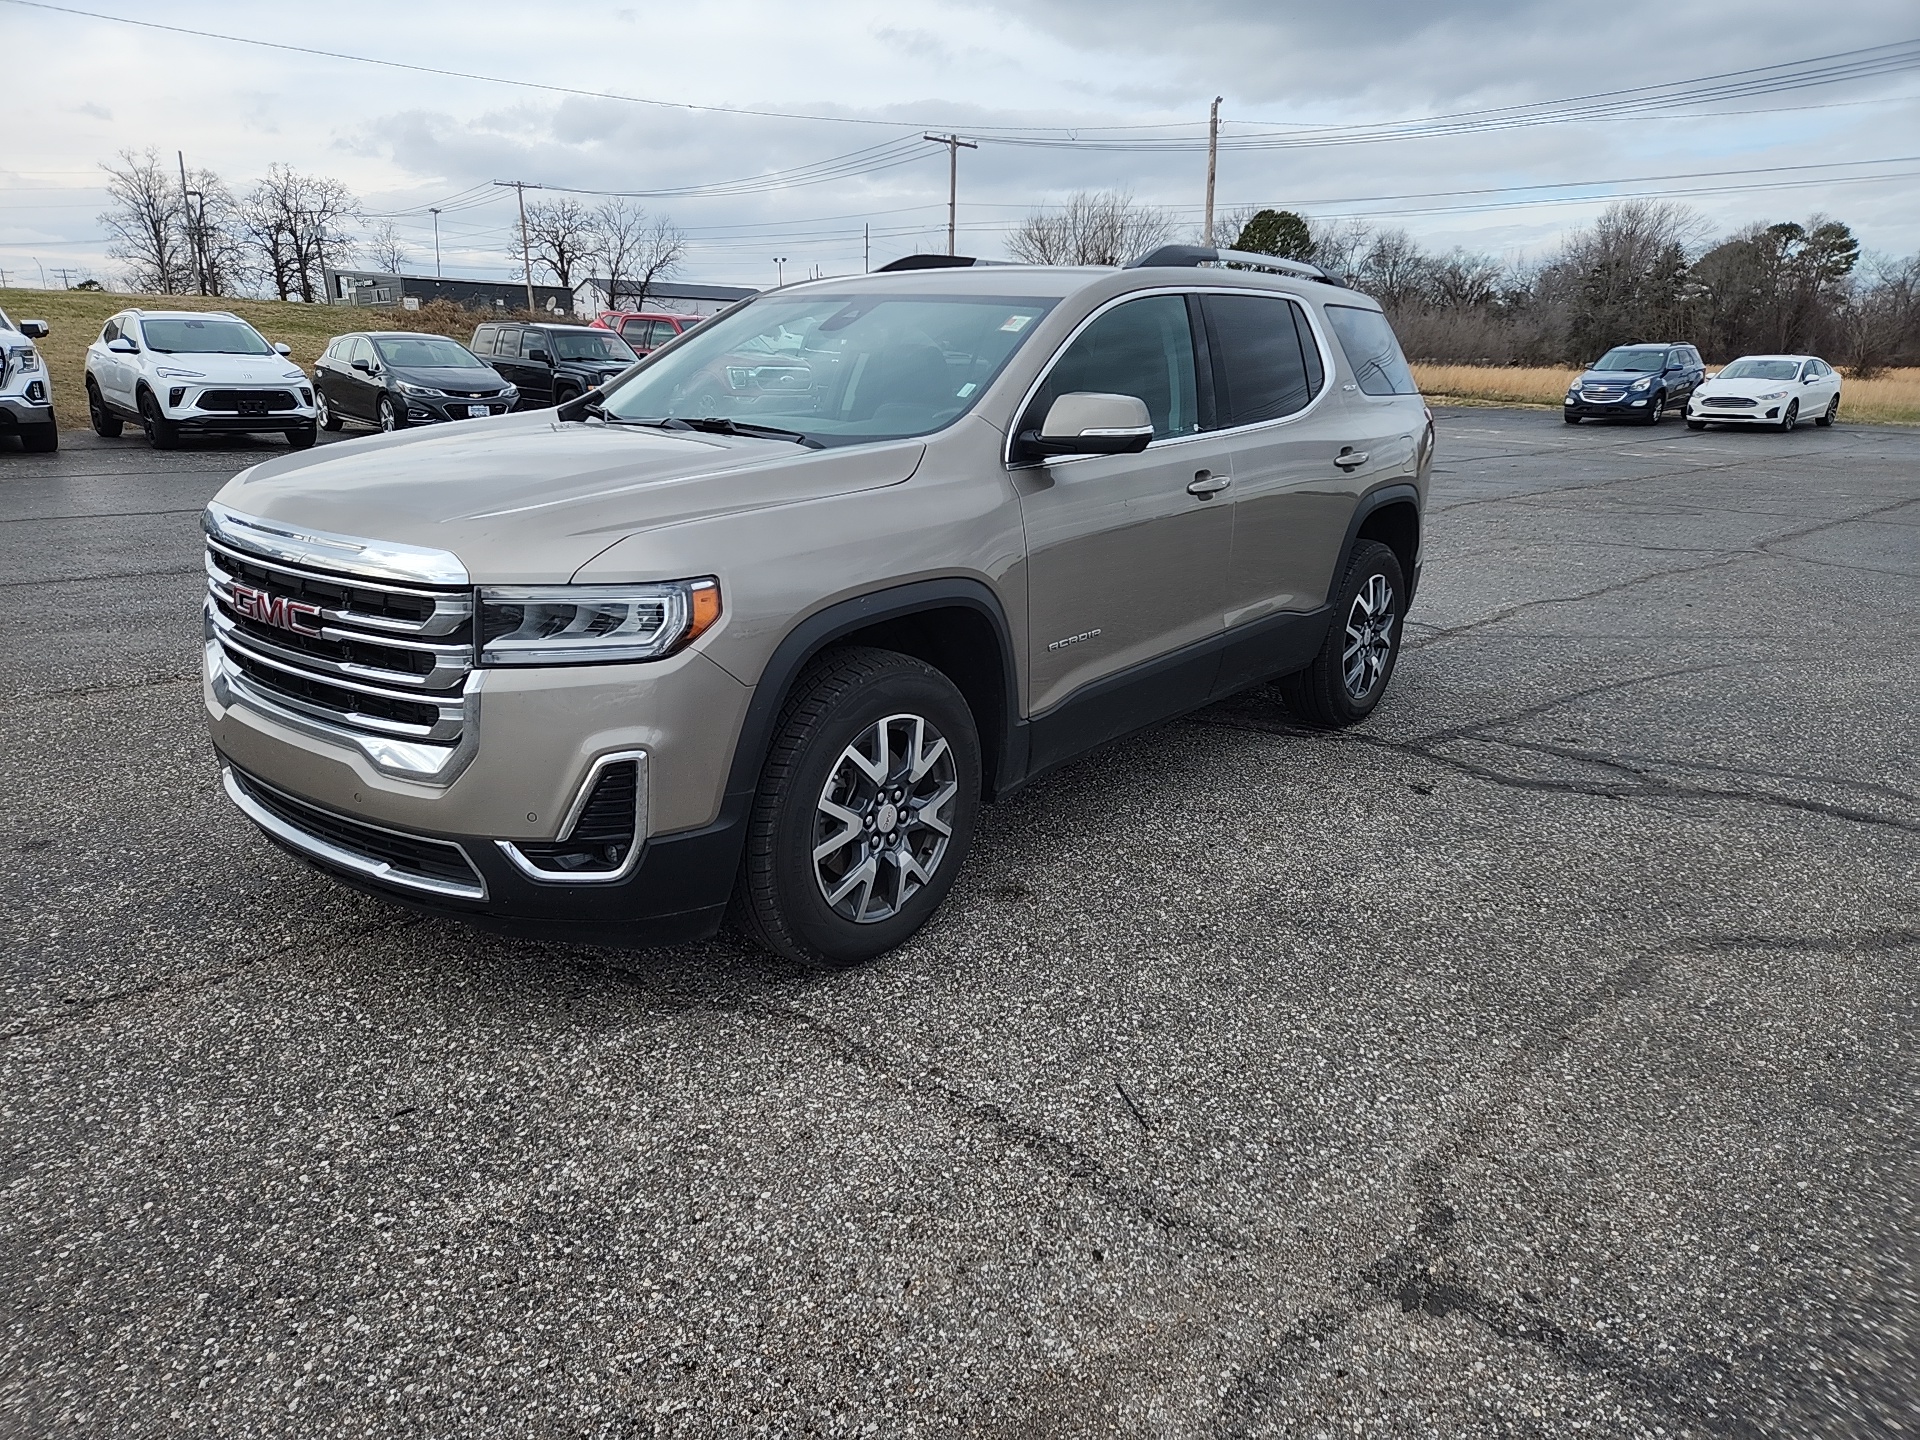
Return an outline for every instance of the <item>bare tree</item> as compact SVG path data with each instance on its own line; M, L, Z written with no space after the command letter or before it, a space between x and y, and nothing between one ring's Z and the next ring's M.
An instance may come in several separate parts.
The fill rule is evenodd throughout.
M239 203L218 174L205 168L188 173L189 184L184 219L196 277L211 295L237 295L249 286L253 268L248 257Z
M150 148L143 153L121 150L118 166L104 165L111 207L97 218L110 237L108 254L125 264L124 279L131 290L165 294L184 293L195 288L194 264L184 222L184 203L177 177L161 159L157 151Z
M532 263L551 272L559 286L570 289L581 276L579 271L594 247L595 214L572 197L563 197L552 201L529 203L526 208L527 246ZM509 252L515 261L523 260L517 234Z
M304 175L283 164L275 164L250 192L241 210L246 233L259 261L260 272L283 301L297 292L301 301L315 302L324 286L324 271L349 259L353 246L345 227L357 208L353 195L339 182L327 177Z
M1136 203L1126 191L1075 192L1060 209L1032 212L1007 242L1012 258L1030 264L1118 265L1169 242L1175 228L1165 210Z
M684 259L688 244L686 235L667 217L650 217L643 208L618 198L606 201L594 212L588 258L606 280L607 305L614 307L624 300L641 307L652 285L675 274Z
M404 272L412 262L411 252L401 240L393 221L385 220L374 226L364 244L363 251L368 264L373 268L388 274L398 275Z
M1371 244L1375 233L1372 225L1358 217L1338 221L1324 222L1309 221L1313 247L1314 262L1332 274L1343 277L1353 272Z

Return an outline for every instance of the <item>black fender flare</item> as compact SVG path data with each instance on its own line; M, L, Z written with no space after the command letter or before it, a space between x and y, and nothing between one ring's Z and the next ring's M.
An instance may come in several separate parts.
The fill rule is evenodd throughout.
M1360 528L1371 513L1389 504L1411 503L1420 522L1424 521L1420 492L1416 484L1406 480L1388 480L1364 492L1357 502L1348 524L1337 562L1330 580L1325 603L1330 606L1334 603L1350 562ZM1408 600L1410 604L1418 582L1418 571L1405 577L1409 588ZM1416 553L1424 537L1417 534Z

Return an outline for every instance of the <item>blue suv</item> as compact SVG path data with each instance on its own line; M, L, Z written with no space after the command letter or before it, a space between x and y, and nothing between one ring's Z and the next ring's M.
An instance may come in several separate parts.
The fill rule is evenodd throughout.
M1584 418L1624 418L1651 425L1658 424L1668 409L1683 408L1686 400L1705 379L1704 365L1698 350L1690 344L1672 343L1638 344L1613 348L1571 384L1564 400L1563 417L1567 424L1577 424Z

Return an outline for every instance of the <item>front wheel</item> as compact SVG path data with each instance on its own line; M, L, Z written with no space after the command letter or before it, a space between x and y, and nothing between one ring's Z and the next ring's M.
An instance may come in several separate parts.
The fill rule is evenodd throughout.
M1340 728L1364 720L1379 704L1397 661L1407 592L1400 562L1392 549L1375 541L1357 542L1333 609L1333 621L1319 654L1307 668L1279 680L1281 694L1292 714L1315 728Z
M979 802L981 765L977 731L966 701L945 675L917 659L891 651L861 647L830 652L807 671L786 704L754 801L734 904L734 923L754 941L799 963L832 969L858 964L902 944L921 928L943 902L967 854Z
M139 407L146 436L152 448L159 450L169 450L179 447L179 426L162 415L156 402L150 392L142 391L139 397Z
M1840 403L1839 395L1835 394L1821 416L1816 419L1816 425L1823 428L1831 427L1835 422Z
M1664 417L1666 400L1666 395L1662 392L1654 395L1650 401L1645 423L1649 425L1658 425Z
M1579 425L1583 417L1577 414L1563 412L1563 419L1566 424L1571 425Z
M343 419L333 411L324 391L316 390L317 421L320 427L330 432L338 432L342 427Z
M1797 400L1792 400L1789 404L1779 423L1779 428L1782 433L1790 433L1796 428L1799 416L1799 409Z
M316 425L309 425L302 428L285 432L287 443L291 449L302 450L313 447L317 440L318 431Z
M58 450L58 426L51 421L43 424L21 427L18 432L24 451L31 453L50 453Z
M379 428L384 432L390 433L405 428L406 421L390 396L382 395L377 404L377 416Z
M1689 418L1686 421L1687 428L1692 431L1703 431L1706 427L1707 421Z

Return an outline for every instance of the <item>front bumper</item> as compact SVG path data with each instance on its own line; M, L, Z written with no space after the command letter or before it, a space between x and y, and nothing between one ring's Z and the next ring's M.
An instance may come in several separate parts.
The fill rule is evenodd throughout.
M162 416L184 432L215 433L263 433L307 430L318 424L311 383L289 381L275 385L227 385L161 379L150 383ZM252 408L254 396L291 396L293 403L280 409ZM245 412L228 400L235 394L250 397ZM211 407L205 403L210 394L219 398Z
M404 395L406 418L409 424L429 424L502 415L511 411L517 397L509 396L498 400L455 397L428 397Z
M56 423L52 403L44 381L35 380L21 393L0 395L0 430L8 430Z
M1737 409L1727 409L1690 404L1685 415L1689 421L1719 424L1779 424L1785 401Z
M1567 396L1563 402L1564 414L1598 418L1628 416L1635 418L1643 417L1651 403L1651 391L1636 395L1626 395L1610 400L1591 400L1584 397Z

